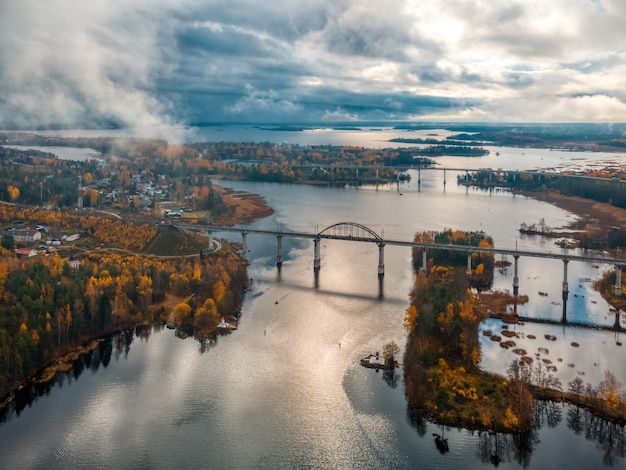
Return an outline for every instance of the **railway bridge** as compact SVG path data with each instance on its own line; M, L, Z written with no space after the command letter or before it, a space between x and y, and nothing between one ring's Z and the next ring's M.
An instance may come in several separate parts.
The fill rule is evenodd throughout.
M472 270L472 254L478 253L496 256L501 255L514 257L513 295L517 296L519 292L519 259L523 257L532 258L559 259L563 262L562 291L563 307L562 322L567 323L567 301L569 292L568 275L568 262L573 261L614 265L616 270L615 294L621 296L621 280L623 267L626 263L624 259L608 256L582 255L525 250L456 245L384 238L384 233L380 234L365 225L354 222L339 222L311 232L259 229L251 229L247 227L208 225L191 225L176 224L180 227L191 229L204 229L209 235L209 249L213 248L213 235L218 232L231 232L240 233L242 237L242 251L244 258L248 252L246 241L248 235L274 236L277 240L276 264L279 270L283 265L282 244L283 237L288 237L314 240L313 270L317 276L321 268L321 256L320 243L321 239L338 240L360 243L375 243L378 248L378 258L377 273L381 280L384 275L384 248L388 245L422 249L421 269L426 270L428 250L441 250L467 253L467 270L470 274Z

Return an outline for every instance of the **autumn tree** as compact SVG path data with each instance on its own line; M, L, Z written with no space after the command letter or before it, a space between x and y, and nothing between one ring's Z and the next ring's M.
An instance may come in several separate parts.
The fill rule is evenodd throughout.
M179 303L174 307L173 312L174 318L177 325L183 325L189 323L189 320L191 320L191 315L192 311L190 305L186 303Z
M7 188L7 192L11 201L15 201L19 198L20 194L20 189L10 184Z
M387 362L388 361L393 362L400 352L400 348L396 343L392 341L392 342L384 344L383 347L383 356Z
M204 334L214 331L220 321L220 317L215 303L213 299L208 298L201 307L196 310L194 317L193 326L197 333Z

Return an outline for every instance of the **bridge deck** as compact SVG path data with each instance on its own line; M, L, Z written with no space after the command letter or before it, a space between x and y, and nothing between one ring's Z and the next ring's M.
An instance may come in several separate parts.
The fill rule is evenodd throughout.
M555 253L524 250L481 247L419 242L402 240L386 239L380 237L359 235L355 236L335 233L327 233L323 231L316 233L292 231L281 231L262 229L251 229L243 227L208 225L187 225L177 224L178 226L190 229L201 229L211 232L230 232L251 234L280 237L287 237L309 239L328 239L358 242L382 243L386 245L428 249L436 249L459 252L472 253L480 253L496 255L502 255L551 259L558 259L566 261L576 261L609 264L622 267L626 264L626 260L609 256L583 255L564 253Z

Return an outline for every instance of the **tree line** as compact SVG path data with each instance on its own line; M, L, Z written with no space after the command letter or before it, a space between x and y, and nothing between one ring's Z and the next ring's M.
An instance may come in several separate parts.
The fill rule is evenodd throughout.
M167 321L168 309L164 302L169 295L188 306L187 317L179 319L182 324L194 325L200 337L215 334L217 324L222 316L234 317L240 309L247 281L246 264L233 253L226 257L207 256L191 258L159 259L101 251L89 253L83 256L77 268L72 268L66 260L57 255L16 258L13 253L1 248L0 259L0 377L0 392L6 392L16 383L29 376L52 360L56 355L89 338L138 324Z

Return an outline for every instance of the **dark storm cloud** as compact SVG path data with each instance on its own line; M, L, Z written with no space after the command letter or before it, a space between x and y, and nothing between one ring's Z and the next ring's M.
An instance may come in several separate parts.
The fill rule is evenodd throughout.
M196 54L207 57L220 56L231 56L243 58L252 57L268 57L275 56L280 52L281 44L275 41L261 41L255 34L228 26L217 29L208 27L194 27L177 32L177 49L185 56Z
M188 8L178 10L175 15L180 24L195 26L206 22L227 27L234 27L250 31L264 32L282 41L291 42L313 31L318 31L323 29L328 19L329 7L332 3L322 2L279 1L269 2L260 2L253 0L206 1L187 2ZM337 1L338 5L347 2Z

